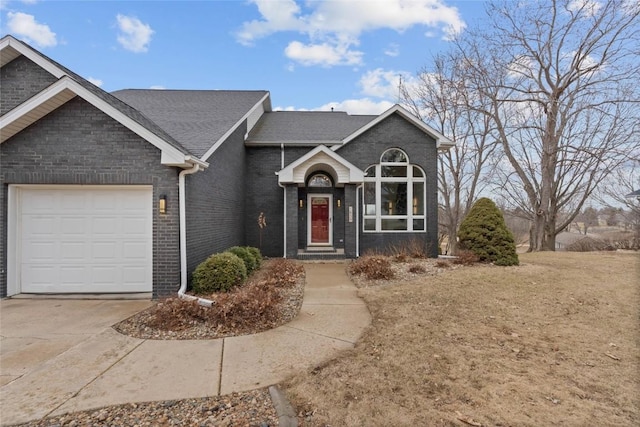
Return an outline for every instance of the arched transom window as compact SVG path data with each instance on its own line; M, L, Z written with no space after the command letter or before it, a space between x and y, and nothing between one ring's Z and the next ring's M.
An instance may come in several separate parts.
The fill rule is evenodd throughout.
M410 164L409 159L405 152L399 149L389 149L382 154L379 164L373 165L366 169L363 196L363 228L365 232L393 231L398 232L425 232L425 175L422 169L417 166Z
M331 178L329 178L326 174L322 173L317 173L310 178L307 185L309 187L331 187L333 186Z

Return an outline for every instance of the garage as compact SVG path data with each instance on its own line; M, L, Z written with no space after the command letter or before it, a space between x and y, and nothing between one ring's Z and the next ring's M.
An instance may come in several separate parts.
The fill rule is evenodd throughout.
M152 186L24 186L12 185L10 189L10 205L13 209L9 218L15 225L9 224L10 243L9 254L14 254L15 259L8 264L15 267L8 286L16 293L123 293L152 291Z

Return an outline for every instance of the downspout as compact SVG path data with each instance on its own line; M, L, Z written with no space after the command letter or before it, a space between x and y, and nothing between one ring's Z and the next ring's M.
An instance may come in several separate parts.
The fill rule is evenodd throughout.
M178 297L182 299L191 300L196 300L201 306L211 307L214 303L213 301L185 294L187 287L187 270L186 229L186 198L185 177L201 170L200 164L193 164L191 168L182 170L179 174L179 220L180 242L180 260L181 280L180 287L178 291Z
M283 245L284 251L283 258L287 258L287 204L286 187L278 181L278 185L283 189L283 211L284 215L283 219L284 223L283 230ZM281 170L284 169L284 164L285 160L284 155L284 143L281 143Z
M360 199L359 194L363 189L363 184L359 184L356 188L356 258L359 258L360 238L360 226L359 203Z

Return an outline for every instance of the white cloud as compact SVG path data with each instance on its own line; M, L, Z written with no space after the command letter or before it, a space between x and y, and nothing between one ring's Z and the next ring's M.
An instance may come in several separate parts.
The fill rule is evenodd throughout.
M164 90L167 88L161 85L154 85L150 87L150 89L155 90Z
M345 111L350 114L355 115L379 115L393 106L393 103L388 101L373 101L368 98L364 98L360 99L350 99L339 102L331 102L314 109L320 111L331 111L331 107L336 111Z
M103 81L100 79L94 78L92 77L88 77L87 80L91 83L99 87L100 87L103 85Z
M317 65L325 66L346 65L359 65L362 61L362 52L353 50L349 50L347 46L335 46L328 43L306 45L298 41L293 41L285 48L285 56L306 66Z
M567 6L567 9L572 12L577 12L581 11L585 16L595 16L602 6L599 1L593 0L571 0Z
M293 48L322 46L324 50L328 46L333 47L332 52L343 55L338 61L334 55L326 55L329 61L322 65L353 65L354 53L358 54L361 62L361 53L350 48L359 44L359 37L363 32L381 29L389 29L402 32L415 26L426 26L432 31L439 31L443 39L450 39L464 29L465 25L457 9L444 4L444 0L372 0L366 1L340 0L324 0L305 3L305 12L295 0L250 0L256 4L261 15L261 19L245 22L236 35L239 42L246 45L251 45L257 40L278 32L296 32L307 36L310 42L291 42L287 49ZM300 54L300 61L308 61L307 55ZM297 60L296 56L289 57ZM394 50L388 50L393 54Z
M391 43L384 51L385 55L393 57L397 57L400 53L400 49L399 45L395 43Z
M150 26L142 22L137 18L118 14L117 17L119 33L117 39L121 46L127 50L137 53L146 52L152 36L154 32Z
M386 101L373 101L367 98L363 98L361 99L351 99L338 102L330 102L319 107L311 109L299 108L292 106L283 107L277 106L272 109L275 111L333 111L347 112L347 113L353 115L379 115L393 106L393 103Z
M39 23L36 21L34 16L20 12L8 12L7 15L8 20L7 25L8 31L17 37L24 39L28 43L37 45L40 47L52 47L57 45L56 33L52 32L48 25Z
M400 81L401 77L404 86L411 83L414 79L410 73L405 71L385 70L379 68L374 70L366 72L360 79L358 84L361 88L362 94L379 98L394 99L398 99Z

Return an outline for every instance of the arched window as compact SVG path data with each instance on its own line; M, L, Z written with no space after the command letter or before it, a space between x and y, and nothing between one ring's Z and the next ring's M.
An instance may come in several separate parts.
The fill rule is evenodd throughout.
M322 173L317 173L312 176L308 181L307 186L310 187L331 187L333 186L331 178L329 178L326 174Z
M398 232L425 232L425 175L421 168L410 164L408 156L403 150L393 148L386 151L382 154L379 164L373 165L365 170L365 181L363 189L363 228L365 232L393 231Z

